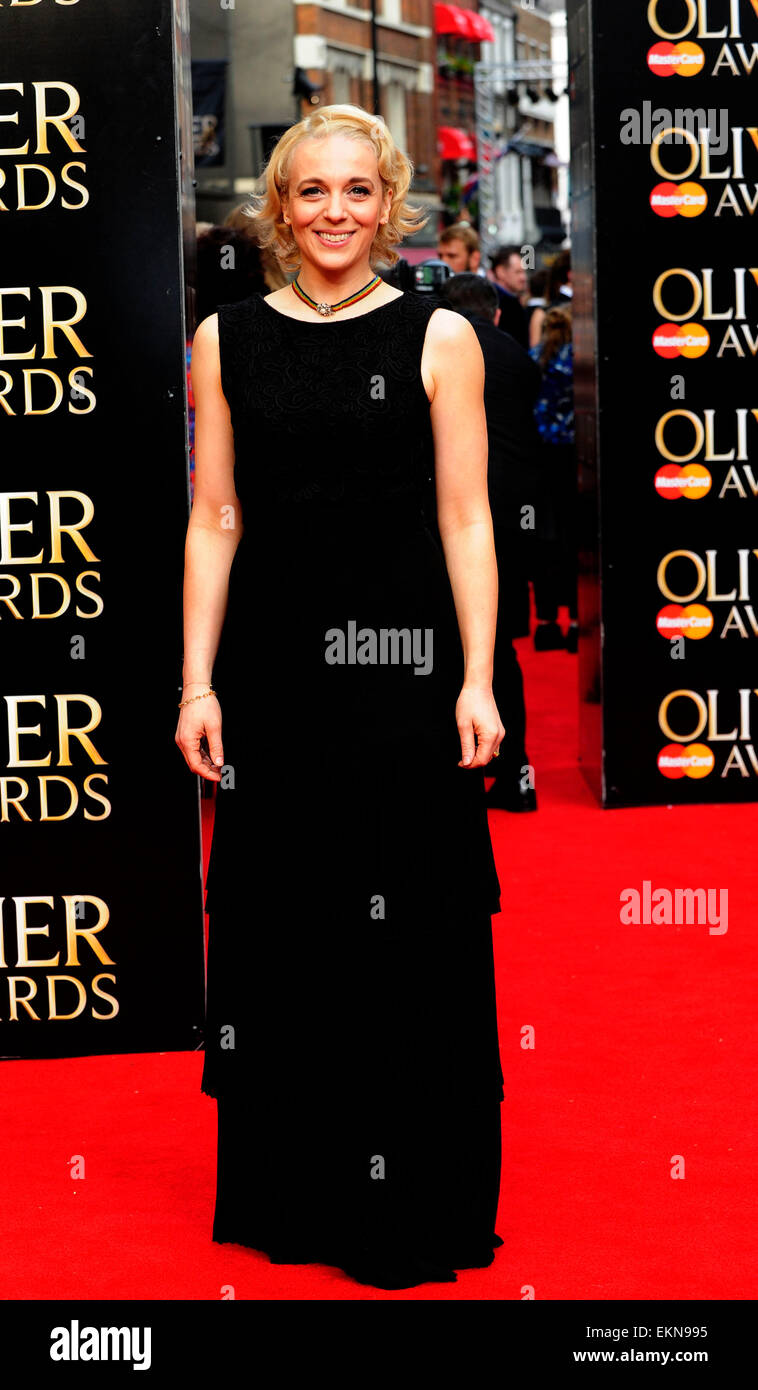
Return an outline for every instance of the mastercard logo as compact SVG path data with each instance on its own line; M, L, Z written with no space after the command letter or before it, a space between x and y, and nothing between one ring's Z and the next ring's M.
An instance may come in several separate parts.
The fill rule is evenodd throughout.
M675 464L666 464L659 469L654 480L656 490L661 497L672 500L683 497L697 501L708 493L712 485L712 478L708 470L701 465L692 464L685 467Z
M710 336L707 330L698 324L677 325L667 324L658 327L653 335L652 344L656 353L663 358L675 358L679 356L694 358L704 355L708 350L710 343Z
M662 182L654 188L650 196L650 207L658 215L667 219L679 215L687 217L696 217L706 210L708 199L707 194L700 184L693 182L686 182L679 185L672 182Z
M661 609L656 618L657 631L662 636L670 640L682 637L700 639L708 636L713 629L714 621L711 611L706 606L694 604L684 607L672 604Z
M658 756L657 765L662 775L671 779L678 779L686 776L695 779L706 777L713 770L715 759L712 750L702 743L695 743L690 745L670 744L663 748Z
M655 75L666 77L673 75L692 76L700 73L705 63L705 53L696 43L682 42L675 44L668 42L659 42L650 49L647 55L648 66Z

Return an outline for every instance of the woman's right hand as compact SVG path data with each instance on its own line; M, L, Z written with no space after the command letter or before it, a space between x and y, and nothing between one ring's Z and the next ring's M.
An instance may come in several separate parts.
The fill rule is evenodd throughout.
M220 769L224 762L221 732L222 720L220 705L215 694L211 694L201 699L193 699L180 710L175 740L181 751L190 770L208 780L221 781ZM193 690L185 688L181 698L186 699L193 694Z

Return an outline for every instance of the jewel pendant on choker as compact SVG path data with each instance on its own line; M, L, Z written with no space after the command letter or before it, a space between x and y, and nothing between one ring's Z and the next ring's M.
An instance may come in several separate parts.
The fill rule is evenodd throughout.
M311 307L323 317L332 317L338 310L352 306L373 292L383 284L382 278L377 273L360 290L332 305L325 301L317 302L305 293L300 285L297 276L293 281L291 287L298 298Z

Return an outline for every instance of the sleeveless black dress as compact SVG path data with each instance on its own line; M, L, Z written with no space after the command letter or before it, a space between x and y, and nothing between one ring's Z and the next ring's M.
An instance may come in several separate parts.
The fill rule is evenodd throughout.
M218 1099L218 1164L213 1240L253 1246L277 1262L336 1265L360 1282L391 1289L456 1278L454 1270L492 1263L500 1176L503 1079L499 1054L490 916L500 910L499 886L487 823L482 772L459 768L460 744L454 716L464 665L452 594L440 541L424 517L435 465L429 403L419 371L425 334L435 304L409 292L356 317L300 321L279 312L259 294L218 309L221 378L234 429L236 487L245 527L231 566L227 611L213 675L223 717L224 779L218 786L206 901L210 918L203 1092Z

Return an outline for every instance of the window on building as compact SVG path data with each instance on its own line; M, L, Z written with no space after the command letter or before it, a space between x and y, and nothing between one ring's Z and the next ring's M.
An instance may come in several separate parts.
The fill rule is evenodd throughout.
M350 74L344 69L336 68L331 75L332 97L333 104L349 104L351 99L350 96Z
M535 207L552 207L554 190L553 173L551 168L536 160L532 160L532 186L534 203Z
M382 0L382 15L389 23L400 23L402 20L402 0Z
M402 150L407 150L406 94L404 86L400 82L392 81L386 86L386 121L394 140Z
M498 19L493 26L495 34L495 61L499 63L505 62L507 58L506 45L506 37L503 25Z

